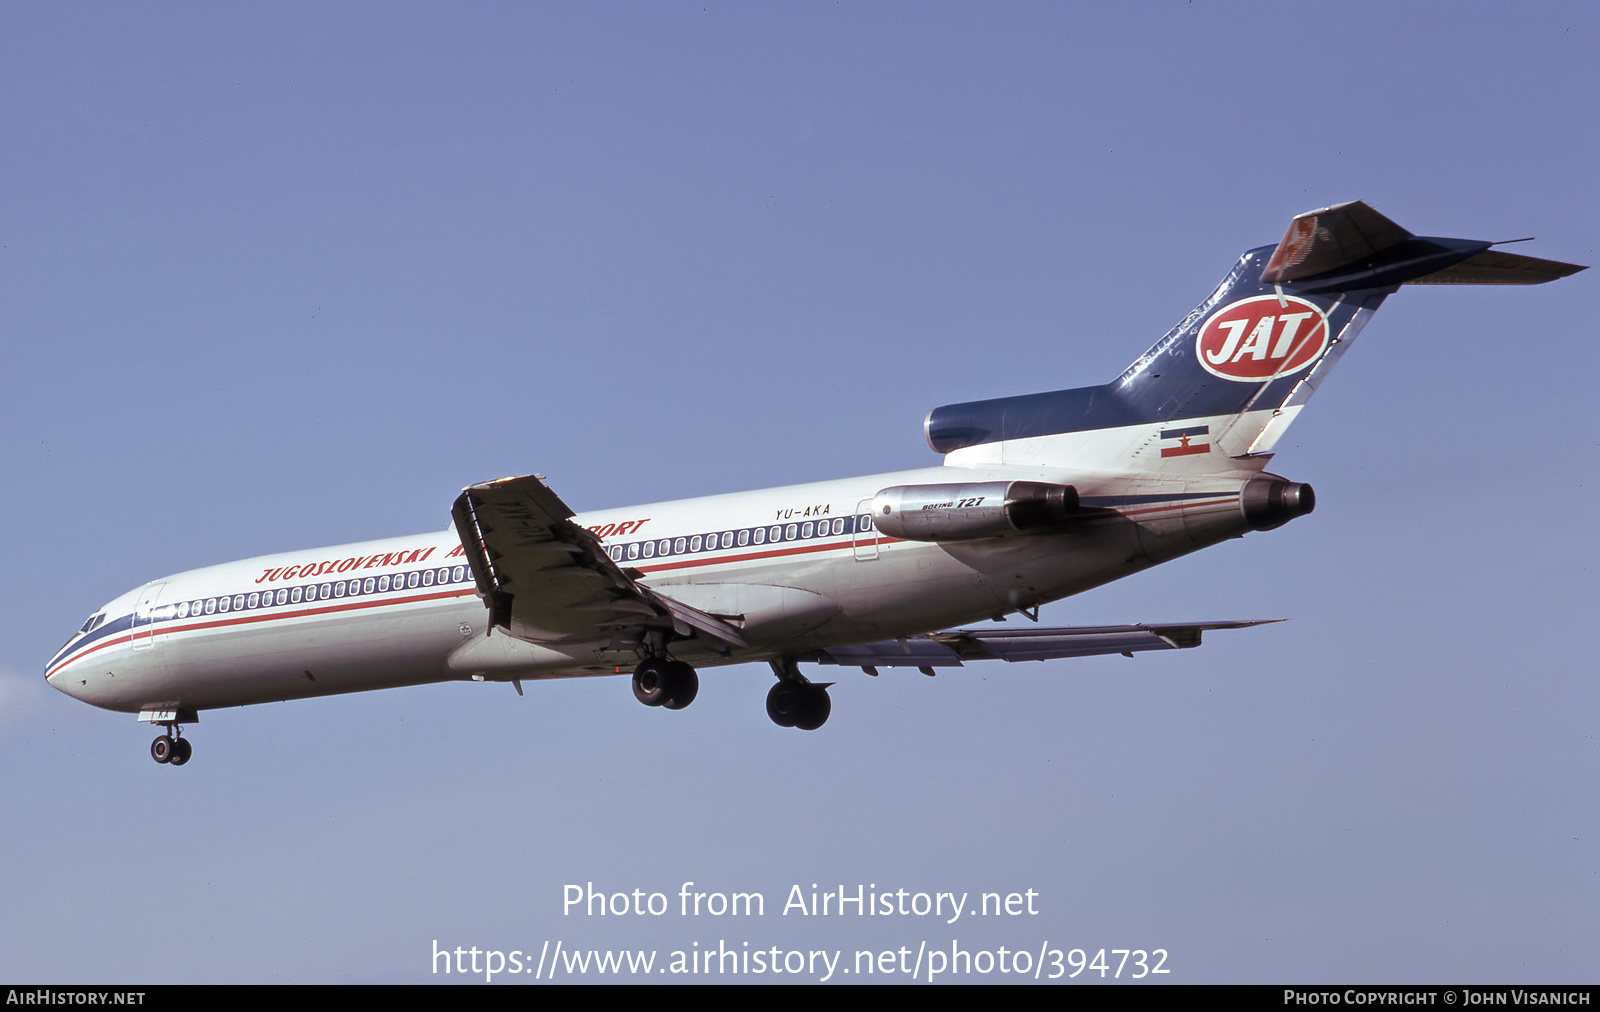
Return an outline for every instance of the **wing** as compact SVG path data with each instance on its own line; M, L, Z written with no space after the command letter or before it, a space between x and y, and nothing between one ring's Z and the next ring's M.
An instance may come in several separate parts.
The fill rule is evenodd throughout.
M876 667L916 667L931 675L934 667L963 665L966 661L998 659L1008 661L1044 660L1118 653L1130 656L1137 651L1191 648L1200 645L1203 631L1247 627L1281 620L1254 620L1205 623L1054 628L951 630L919 636L819 650L801 659L827 664L856 665L873 674Z
M481 596L490 609L490 625L520 639L538 643L583 642L601 640L641 642L653 632L687 637L697 635L721 651L746 645L736 629L724 621L645 588L607 556L596 535L572 522L573 511L536 476L524 476L475 485L464 490L452 507L452 515Z

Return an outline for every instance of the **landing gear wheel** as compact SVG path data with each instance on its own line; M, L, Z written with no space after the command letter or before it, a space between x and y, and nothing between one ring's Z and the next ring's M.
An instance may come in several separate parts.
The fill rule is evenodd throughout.
M800 684L780 681L769 690L766 702L768 714L775 724L784 727L795 727L802 708L802 688Z
M189 740L181 737L173 741L170 760L170 764L174 766L180 766L188 762L192 755L192 745Z
M687 707L697 696L699 685L697 673L691 665L680 661L670 661L666 668L668 695L661 705L666 709L675 710Z
M831 698L823 685L807 685L803 698L802 711L794 726L802 730L809 731L818 729L826 722L831 713Z
M632 683L635 696L642 703L648 706L662 706L670 697L670 672L668 662L657 658L651 658L639 664L634 673Z
M166 764L172 761L174 752L174 740L169 736L164 734L158 737L153 741L150 749L152 758L158 763Z
M781 681L770 689L767 699L767 713L778 726L793 727L808 731L820 728L827 720L831 712L831 699L824 685L799 682Z

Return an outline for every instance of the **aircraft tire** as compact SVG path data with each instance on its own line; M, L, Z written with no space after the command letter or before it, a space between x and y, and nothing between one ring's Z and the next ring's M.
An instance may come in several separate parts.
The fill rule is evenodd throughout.
M818 729L825 724L831 713L831 697L824 687L813 685L807 685L803 694L800 715L793 725L802 730L809 731Z
M692 703L697 696L699 685L697 673L691 665L680 661L670 661L666 666L666 675L667 695L661 705L667 709L674 710L683 709Z
M169 761L171 765L180 766L188 762L192 755L192 743L187 739L179 738L173 741L171 757Z
M634 694L639 701L648 706L661 706L669 697L669 690L671 682L671 671L667 662L658 658L651 658L640 663L634 672L632 681Z
M769 690L766 702L768 715L773 722L782 727L795 727L803 707L803 688L796 683L780 681Z
M166 735L161 735L153 741L150 749L152 758L158 763L166 764L171 761L173 754L173 739Z

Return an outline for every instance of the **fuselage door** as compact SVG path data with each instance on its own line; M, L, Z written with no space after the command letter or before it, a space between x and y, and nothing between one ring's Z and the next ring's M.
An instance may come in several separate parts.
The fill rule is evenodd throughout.
M159 582L143 588L137 598L131 621L131 644L133 649L141 649L151 646L153 642L153 625L157 612L157 603L165 584Z
M854 522L854 534L853 538L854 556L857 561L867 561L876 560L879 554L878 533L871 518L873 499L867 498L859 501Z

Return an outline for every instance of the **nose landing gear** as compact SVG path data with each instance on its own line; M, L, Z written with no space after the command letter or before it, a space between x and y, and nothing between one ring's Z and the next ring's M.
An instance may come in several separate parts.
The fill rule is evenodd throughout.
M178 766L184 765L192 756L192 745L189 740L183 738L181 723L193 723L198 721L198 712L193 709L179 707L168 709L149 709L140 711L138 719L142 722L163 726L165 732L153 741L150 748L151 756L157 763Z
M151 757L158 763L180 766L188 762L192 755L192 745L189 740L181 737L181 728L175 724L165 725L170 733L158 737L151 743Z

